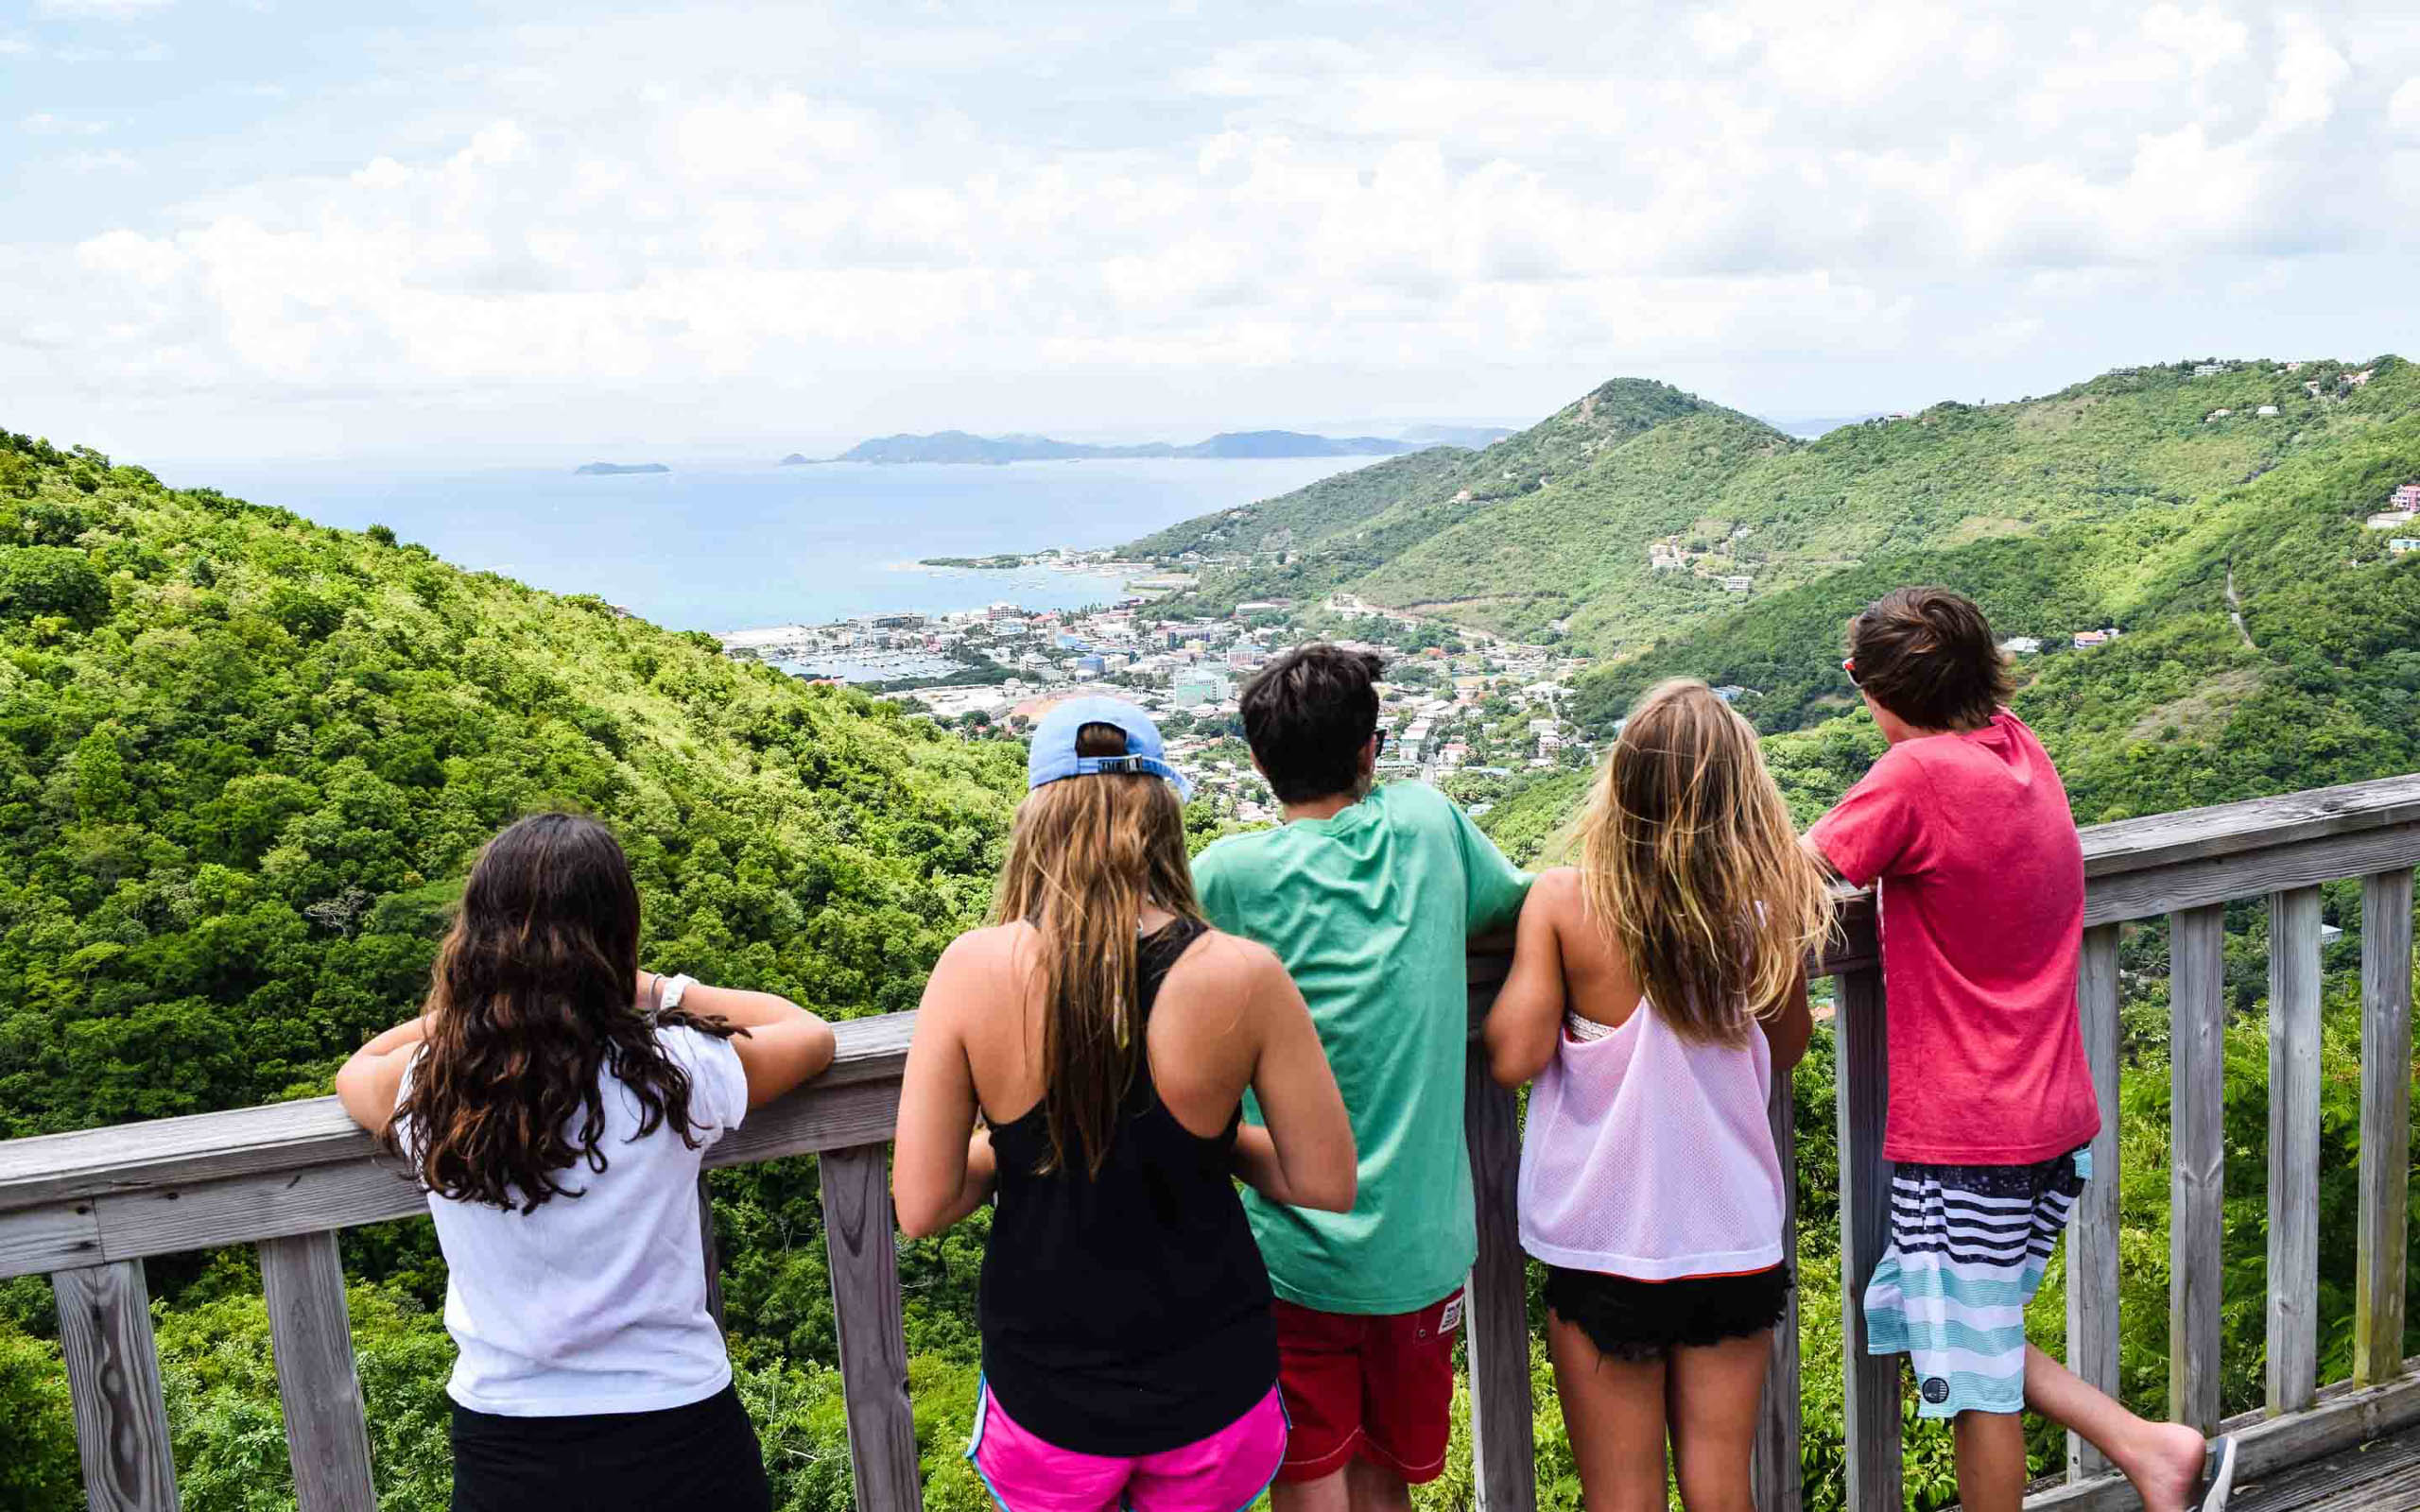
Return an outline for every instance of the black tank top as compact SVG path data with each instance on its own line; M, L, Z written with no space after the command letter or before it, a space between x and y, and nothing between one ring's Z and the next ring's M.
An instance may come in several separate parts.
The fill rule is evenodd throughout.
M996 1204L979 1289L979 1311L986 1381L1011 1419L1056 1448L1101 1455L1142 1455L1175 1449L1208 1436L1253 1407L1276 1384L1278 1360L1268 1278L1232 1177L1232 1154L1240 1110L1217 1138L1201 1139L1181 1125L1158 1099L1146 1054L1104 1164L1097 1177L1086 1176L1080 1154L1070 1169L1038 1174L1050 1147L1043 1106L993 1131L997 1168ZM1180 919L1140 942L1138 1000L1145 1025L1166 974L1206 926Z

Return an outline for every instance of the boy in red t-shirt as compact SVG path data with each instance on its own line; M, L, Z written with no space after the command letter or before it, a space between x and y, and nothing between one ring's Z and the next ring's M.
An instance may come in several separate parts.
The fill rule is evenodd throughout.
M1954 1418L1960 1498L1967 1512L2015 1512L2027 1479L2021 1412L2027 1406L2092 1442L2130 1477L2148 1512L2219 1512L2232 1491L2236 1447L2231 1437L2205 1444L2193 1429L2139 1418L2025 1340L2024 1312L2091 1169L2089 1144L2100 1122L2075 1001L2085 889L2081 847L2059 776L2031 730L2004 706L2009 678L1985 618L1973 603L1945 590L1917 587L1886 594L1851 622L1848 670L1891 748L1806 837L1811 850L1851 884L1877 886L1888 1009L1890 1093L1883 1155L1893 1162L1890 1244L1864 1294L1869 1353L1910 1355L1920 1386L1920 1416Z

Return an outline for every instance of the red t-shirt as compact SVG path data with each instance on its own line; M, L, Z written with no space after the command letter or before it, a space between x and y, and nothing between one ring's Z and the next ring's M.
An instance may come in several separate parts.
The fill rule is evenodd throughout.
M2062 782L2032 730L2004 709L1983 730L1915 739L1893 747L1809 834L1844 878L1860 886L1878 883L1888 1016L1890 1093L1884 1154L1890 1160L1942 1164L2027 1164L2051 1159L2089 1143L2100 1124L2075 999L2085 893L2082 851Z

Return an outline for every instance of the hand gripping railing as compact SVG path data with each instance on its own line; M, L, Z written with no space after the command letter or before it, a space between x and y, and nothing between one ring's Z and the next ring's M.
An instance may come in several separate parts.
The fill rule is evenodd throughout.
M2420 778L2401 778L2097 827L2084 832L2088 893L2080 1009L2104 1117L2094 1170L2068 1239L2068 1363L2104 1391L2118 1386L2118 935L2125 919L2171 917L2171 1416L2207 1430L2219 1419L2222 906L2233 899L2270 898L2272 1066L2267 1408L2239 1423L2245 1475L2264 1474L2420 1420L2420 1382L2401 1356L2410 1143L2412 866L2420 862ZM336 1230L424 1212L423 1198L327 1098L0 1143L0 1275L52 1274L89 1503L95 1509L172 1509L177 1492L142 1263L147 1256L243 1243L257 1244L302 1512L374 1507L361 1395L354 1374ZM716 1167L818 1153L857 1505L887 1510L921 1504L886 1165L912 1013L837 1024L839 1057L825 1076L765 1109L708 1154ZM1899 1365L1863 1354L1862 1289L1886 1239L1888 1168L1879 1157L1888 1079L1881 971L1871 901L1850 903L1843 938L1812 970L1836 981L1848 1505L1881 1512L1901 1506ZM1475 1055L1466 1097L1481 1243L1467 1312L1477 1483L1489 1512L1533 1512L1530 1332L1512 1203L1518 1138L1513 1096L1495 1087ZM2319 884L2361 877L2363 1021L2358 1307L2353 1379L2317 1390ZM1795 1311L1777 1337L1755 1462L1759 1507L1795 1508L1801 1501ZM2033 1500L2065 1508L2130 1506L2123 1483L2080 1446L2070 1452L2069 1484ZM1501 953L1473 954L1473 1014L1483 1012L1505 971ZM1794 1147L1788 1085L1771 1109L1783 1151Z

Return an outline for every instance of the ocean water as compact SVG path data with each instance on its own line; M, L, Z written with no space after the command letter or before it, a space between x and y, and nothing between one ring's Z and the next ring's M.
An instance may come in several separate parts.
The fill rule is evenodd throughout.
M208 486L257 504L280 506L320 524L359 529L379 523L459 566L493 571L556 592L595 593L671 628L720 631L896 610L943 612L1009 600L1033 608L1075 608L1118 597L1123 584L1104 576L1043 570L990 572L917 568L917 558L1115 545L1197 514L1267 498L1377 459L1353 457L1240 461L1139 459L977 465L680 465L671 473L580 476L564 468L400 471L390 467L321 463L154 465L171 486Z

